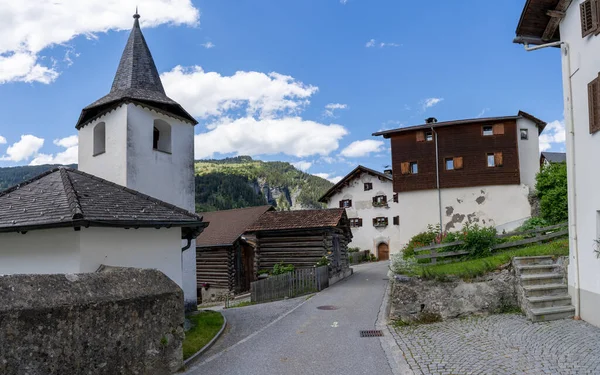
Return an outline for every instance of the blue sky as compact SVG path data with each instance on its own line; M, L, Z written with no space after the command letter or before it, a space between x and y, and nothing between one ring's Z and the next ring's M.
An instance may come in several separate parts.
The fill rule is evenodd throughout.
M557 151L564 150L563 108L559 49L547 49L529 53L511 41L525 0L507 0L500 6L477 0L415 2L400 0L306 0L294 2L269 0L145 0L116 2L63 0L59 3L17 6L0 13L0 100L3 105L0 120L0 166L76 161L77 144L75 123L82 108L108 92L132 22L131 14L138 3L142 27L169 96L180 102L201 122L196 128L196 156L204 158L248 154L260 159L291 161L311 173L334 179L360 164L379 170L390 163L389 141L371 136L374 131L422 123L426 117L434 116L440 121L463 118L513 115L522 109L550 123L542 148Z

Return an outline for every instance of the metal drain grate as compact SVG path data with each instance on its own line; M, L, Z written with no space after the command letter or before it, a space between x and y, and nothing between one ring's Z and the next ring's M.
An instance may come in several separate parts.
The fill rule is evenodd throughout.
M383 331L379 330L361 330L360 333L360 337L382 337L383 335Z

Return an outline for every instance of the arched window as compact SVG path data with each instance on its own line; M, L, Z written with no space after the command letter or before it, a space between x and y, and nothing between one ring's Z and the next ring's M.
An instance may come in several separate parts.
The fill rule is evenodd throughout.
M94 127L93 134L93 155L95 156L104 153L106 149L106 131L104 122L100 122Z
M153 135L153 149L164 152L171 153L171 127L168 123L163 120L158 119L154 120Z

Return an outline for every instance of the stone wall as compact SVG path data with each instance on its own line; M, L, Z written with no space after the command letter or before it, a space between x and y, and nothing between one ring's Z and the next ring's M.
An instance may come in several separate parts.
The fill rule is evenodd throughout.
M506 270L497 273L493 273L472 282L466 282L459 279L442 282L434 280L427 280L399 277L392 283L390 318L408 323L419 321L441 320L451 318L456 318L470 315L490 313L501 311L508 307L517 306L515 289L516 279L513 273Z
M158 375L172 374L182 367L182 350L184 314L183 292L176 284L163 274L155 270L122 269L103 273L56 275L22 275L0 276L0 374L9 375L133 374Z

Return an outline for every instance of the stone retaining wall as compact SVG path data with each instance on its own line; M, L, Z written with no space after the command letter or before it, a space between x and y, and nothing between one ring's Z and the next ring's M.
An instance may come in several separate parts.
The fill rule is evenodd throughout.
M182 351L184 312L183 292L176 284L163 274L155 270L124 269L103 273L60 275L22 275L0 276L0 374L7 375L135 374L156 375L172 374L183 366Z
M493 273L469 283L458 279L445 282L430 280L410 279L400 277L392 283L390 318L407 323L419 321L428 321L455 318L476 314L491 313L501 311L509 307L517 306L517 302L515 290L516 278L513 273L506 270L497 273Z

